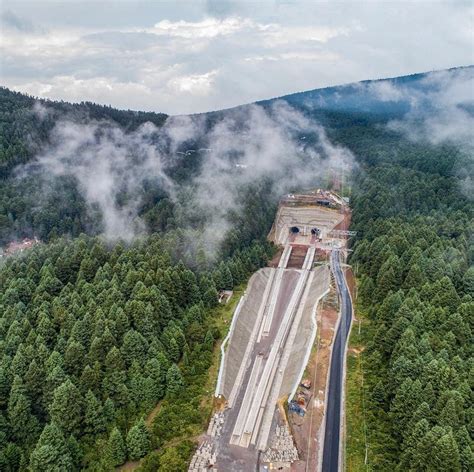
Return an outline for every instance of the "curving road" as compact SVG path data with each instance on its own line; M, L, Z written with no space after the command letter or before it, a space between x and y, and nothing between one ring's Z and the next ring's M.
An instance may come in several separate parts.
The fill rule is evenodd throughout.
M334 342L330 368L330 372L326 411L326 420L322 464L322 472L337 472L342 465L339 464L340 456L340 437L344 374L344 360L346 344L351 325L352 317L352 304L345 278L340 265L340 252L334 249L331 254L331 268L335 278L340 301L340 310L341 314L340 321Z

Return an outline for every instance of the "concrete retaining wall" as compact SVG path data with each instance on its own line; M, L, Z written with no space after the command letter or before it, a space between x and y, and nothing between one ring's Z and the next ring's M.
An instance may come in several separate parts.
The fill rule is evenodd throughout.
M228 400L238 373L247 345L249 339L255 324L256 317L261 303L266 284L268 280L270 272L275 269L264 268L255 273L250 280L240 312L236 321L234 330L228 344L226 355L222 392Z

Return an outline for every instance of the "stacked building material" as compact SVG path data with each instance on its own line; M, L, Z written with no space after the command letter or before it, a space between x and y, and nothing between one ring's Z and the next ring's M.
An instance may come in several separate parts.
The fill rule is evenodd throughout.
M219 413L215 413L212 417L209 424L207 432L208 435L212 437L219 437L222 431L223 424L224 422L224 414L225 413L221 412Z
M189 467L188 472L207 472L212 467L213 472L217 472L217 470L214 466L216 462L216 454L213 450L213 445L209 442L204 442L196 451L192 459Z
M293 439L288 428L285 424L284 426L277 426L275 434L272 439L271 446L263 452L262 461L266 463L278 463L283 465L287 465L297 460L298 460L298 452L294 444Z

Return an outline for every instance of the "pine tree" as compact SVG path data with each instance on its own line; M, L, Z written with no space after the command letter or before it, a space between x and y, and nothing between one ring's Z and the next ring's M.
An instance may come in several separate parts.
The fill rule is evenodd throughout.
M429 405L431 406L435 404L435 400L436 398L432 383L428 382L425 387L422 396L423 400Z
M1 470L9 471L13 471L20 470L23 465L21 462L25 456L22 456L21 452L21 448L17 444L10 442L6 443L6 440L1 444L4 445L0 451L0 464Z
M391 291L396 291L398 288L397 282L397 278L395 270L391 265L387 267L383 266L382 267L377 278L377 284L375 292L375 298L377 302L382 302L386 295Z
M404 288L408 289L413 288L418 288L422 287L425 282L426 284L426 279L417 263L411 266L411 267L404 281Z
M148 361L146 366L146 370L149 374L149 377L151 381L154 403L161 399L164 393L163 376L162 367L160 363L157 358L153 358Z
M86 351L81 343L73 340L69 342L64 355L64 364L67 371L70 375L80 376L84 365L84 361L86 356Z
M449 398L446 403L441 412L439 416L439 423L441 426L450 427L456 430L460 427L460 420L457 411L456 403L454 398Z
M38 398L42 395L43 391L43 387L45 376L45 372L43 367L38 363L36 359L33 359L30 364L25 378L25 385L28 392L29 398ZM40 403L38 401L36 406L36 407L40 407Z
M167 392L167 396L171 398L175 397L179 394L182 389L184 385L183 377L179 368L176 364L172 364L170 368L168 369L166 377Z
M412 381L412 379L408 378L400 385L392 402L390 411L394 422L394 431L398 438L403 437L408 423L421 401L422 393L420 380Z
M122 435L117 427L114 427L110 435L108 440L106 453L107 459L109 463L112 467L116 467L121 465L125 462L126 458L126 450L125 443L123 439Z
M186 315L186 318L189 323L195 322L200 323L202 323L204 315L201 305L193 305L188 311Z
M43 400L44 408L46 411L52 401L54 392L56 388L60 386L67 378L66 374L65 374L63 369L59 364L50 370L45 365L47 373L43 390Z
M474 266L470 266L465 273L463 277L463 282L464 292L474 297Z
M151 445L149 433L144 421L142 417L132 428L131 428L127 435L127 445L128 455L130 460L135 460L139 459L147 454L150 450Z
M178 345L176 340L171 333L169 336L169 340L167 344L168 348L167 350L167 354L170 360L177 363L180 358L181 353Z
M134 405L136 410L140 410L141 404L144 399L144 378L142 374L142 370L136 361L134 361L128 372L128 376L129 382L128 381L129 389L130 399L133 404L131 407Z
M385 323L387 326L391 326L395 320L395 316L400 308L403 300L400 292L396 292L388 295L384 300L377 312L377 321Z
M131 365L134 360L138 361L139 365L143 365L145 358L148 346L146 339L139 333L133 329L130 329L124 336L123 344L121 348L121 352L125 361L126 361L127 365Z
M105 360L106 374L111 374L118 371L125 371L125 364L122 355L120 351L117 347L113 346L108 353Z
M31 411L31 405L29 400L26 395L21 393L17 394L13 393L10 397L8 408L8 414L13 435L16 440L20 444L26 444L31 443L32 440L36 439L38 432L38 421Z
M8 401L10 389L10 386L8 376L6 372L6 368L0 367L0 408L4 408L6 405Z
M429 430L429 424L426 419L422 419L412 426L409 434L407 434L402 445L402 453L400 457L399 468L401 470L421 470L422 464L419 454L419 443L428 432Z
M73 470L78 471L81 469L81 464L82 452L81 447L76 439L74 435L70 435L67 441L67 445L69 453L73 466Z
M375 290L375 286L374 282L372 278L367 276L363 276L361 280L360 288L359 289L358 294L362 304L366 307L370 305L371 300L373 300Z
M459 447L461 468L462 472L469 472L474 470L474 452L471 447L472 441L467 429L464 425L456 433L456 441Z
M446 276L441 279L440 283L442 287L442 290L438 291L433 300L432 301L433 305L437 306L446 307L452 312L456 311L457 308L460 302L460 299L452 282L449 277Z
M197 283L196 278L193 272L189 270L184 270L182 276L182 284L183 292L185 296L185 303L188 307L194 304L199 303L200 299L200 295L199 288Z
M453 436L452 431L449 431L437 440L433 448L433 452L429 464L430 470L442 472L456 472L460 470L460 459L458 446Z
M38 321L36 329L37 334L41 335L48 345L51 347L55 339L56 333L54 326L50 318L46 313L42 311L38 316Z
M78 432L79 430L82 419L82 398L80 393L76 386L68 379L54 391L53 400L50 406L50 411L51 419L68 434Z
M11 363L11 369L16 375L21 377L25 377L27 370L29 366L28 360L25 351L25 344L20 344L13 359Z
M203 301L205 305L209 308L211 308L217 306L218 302L218 293L215 287L210 287L203 295Z
M212 351L214 343L214 337L212 331L209 329L206 333L206 334L203 345L209 350Z
M234 283L233 279L232 274L228 266L229 265L224 264L222 267L222 287L219 287L226 290L231 290L233 287Z
M89 389L85 397L84 431L85 434L95 435L105 431L105 421L103 415L103 410L102 406L100 402Z
M103 415L104 419L106 425L110 425L114 423L116 419L116 415L115 406L113 401L109 396L104 403L103 411Z
M69 471L73 469L73 461L68 446L61 428L54 422L46 425L30 457L30 469L35 472L42 472Z
M7 411L13 435L18 442L22 444L27 444L36 439L36 435L38 432L38 421L33 415L31 409L31 403L27 395L25 386L21 378L17 375L14 379L9 397Z

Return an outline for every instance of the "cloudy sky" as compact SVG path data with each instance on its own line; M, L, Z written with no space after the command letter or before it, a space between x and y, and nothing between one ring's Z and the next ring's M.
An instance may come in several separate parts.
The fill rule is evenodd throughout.
M122 108L158 111L174 114L189 113L219 109L294 92L366 79L387 77L470 64L474 64L474 5L472 1L429 2L423 1L359 2L283 1L261 1L257 2L214 0L185 2L108 0L104 1L17 1L1 0L0 84L36 96L73 101L89 100Z

